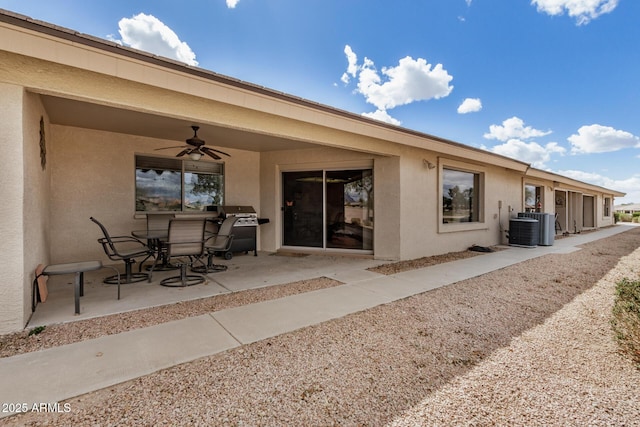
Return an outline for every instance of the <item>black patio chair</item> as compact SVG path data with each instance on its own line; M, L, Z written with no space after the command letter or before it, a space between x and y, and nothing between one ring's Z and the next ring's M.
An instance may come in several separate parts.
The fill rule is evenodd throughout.
M232 229L238 218L231 216L226 218L220 226L217 232L213 231L206 237L205 244L205 249L207 256L207 264L202 266L192 267L191 270L197 273L210 273L224 271L228 268L226 265L212 263L215 255L219 254L227 260L231 259L233 255L230 250L233 239ZM207 227L215 226L213 221L207 220Z
M167 241L163 243L166 258L174 265L180 268L180 275L166 278L159 283L164 286L176 287L180 286L185 287L199 284L204 282L207 279L201 275L191 275L187 274L187 268L198 262L202 263L202 258L205 252L204 245L205 219L182 218L171 220L169 224L169 231ZM158 262L159 256L154 263L149 275L149 281L151 281L151 275Z
M140 282L148 279L149 275L141 272L142 264L151 257L154 256L154 251L143 242L135 237L129 236L110 236L105 226L93 217L89 219L99 226L104 236L103 238L99 238L98 241L102 246L107 256L114 261L124 261L125 265L125 273L124 278L120 278L116 275L109 276L102 281L107 284L126 284ZM134 273L132 269L132 264L136 262L136 258L140 258L145 257L143 261L139 264L139 273Z

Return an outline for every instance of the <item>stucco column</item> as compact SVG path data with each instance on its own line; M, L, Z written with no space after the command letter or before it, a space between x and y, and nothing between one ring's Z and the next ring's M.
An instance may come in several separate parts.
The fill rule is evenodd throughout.
M23 223L24 203L23 114L23 88L16 85L0 84L0 97L3 101L0 105L0 115L2 119L0 125L0 169L2 173L3 181L0 189L0 334L16 331L23 328L28 317L25 311L25 305L23 299L25 278L24 274L24 228Z

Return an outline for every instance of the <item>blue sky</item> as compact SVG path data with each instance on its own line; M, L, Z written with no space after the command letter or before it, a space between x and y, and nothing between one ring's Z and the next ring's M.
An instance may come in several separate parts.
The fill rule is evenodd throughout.
M640 203L640 1L634 0L276 0L104 1L70 0L0 0L1 8L199 66L209 70L331 106L526 161L536 167L628 193L615 203Z

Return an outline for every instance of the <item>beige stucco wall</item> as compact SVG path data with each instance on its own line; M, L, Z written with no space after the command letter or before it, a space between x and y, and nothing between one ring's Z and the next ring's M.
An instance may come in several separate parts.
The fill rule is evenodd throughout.
M32 283L35 275L34 270L38 264L48 265L49 261L50 237L49 229L50 211L50 163L45 163L44 170L41 163L40 140L40 121L42 117L44 128L45 154L50 152L50 128L47 116L39 96L26 92L24 99L23 133L24 143L24 186L25 190L24 199L24 236L23 240L25 281L24 280L23 297L24 323L26 323L31 313Z
M23 327L25 315L23 300L25 282L28 280L25 275L23 238L24 222L24 148L22 143L23 137L23 92L21 87L0 83L0 117L2 117L2 126L0 126L0 170L2 170L3 184L1 188L0 225L0 333L12 331Z
M402 156L401 165L402 210L401 223L401 259L410 259L463 250L474 244L488 246L506 242L504 230L508 228L509 218L519 211L522 197L521 177L520 173L495 166L470 162L443 156L438 156L425 150L408 149ZM471 171L483 174L484 180L481 206L482 218L479 223L441 224L442 171L445 167ZM425 164L424 159L435 166L432 170ZM501 200L502 208L498 208Z
M134 157L135 153L157 155L155 148L176 145L176 141L168 141L100 131L54 125L51 128L52 143L50 156L52 171L51 202L51 260L56 263L98 259L109 262L97 241L101 236L99 228L88 219L93 216L104 224L112 235L130 235L132 230L146 228L145 218L135 218L135 190ZM231 157L225 159L226 176L225 180L227 204L245 204L259 206L259 183L258 179L259 161L257 153L229 149Z
M398 259L400 245L399 234L399 162L397 157L374 156L367 153L323 147L309 149L267 152L261 154L261 208L260 215L270 219L270 223L260 226L261 248L267 251L275 251L280 248L282 232L281 209L282 204L281 185L281 173L285 171L293 171L327 169L347 169L365 167L374 167L374 251L377 258L390 259Z
M0 135L0 168L3 172L4 181L1 192L3 202L0 210L0 256L0 334L20 329L27 323L31 314L32 288L36 266L41 263L46 265L49 261L49 168L42 169L40 154L40 120L42 116L44 122L45 138L48 134L49 128L47 116L38 96L24 92L22 87L0 84L0 97L4 102L0 106L0 115L3 119Z
M353 167L364 162L373 162L374 170L375 200L374 257L380 259L410 259L466 249L472 244L487 246L505 242L509 221L521 208L523 189L521 185L523 174L498 167L467 162L440 156L428 150L395 146L396 156L373 156L369 154L325 148L263 153L261 160L261 195L262 216L270 217L270 224L261 226L262 250L275 251L281 246L281 171L346 168ZM462 168L482 173L484 177L483 208L483 221L478 224L440 225L441 172L444 166ZM435 167L429 168L425 162L429 162ZM499 200L503 207L499 209Z
M401 157L377 157L374 162L374 185L375 207L374 252L376 258L394 260L400 259L402 252L401 229L402 196L400 175L401 171Z

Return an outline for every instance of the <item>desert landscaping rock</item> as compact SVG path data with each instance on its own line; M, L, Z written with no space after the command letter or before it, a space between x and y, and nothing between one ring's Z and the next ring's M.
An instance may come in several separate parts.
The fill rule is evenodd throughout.
M180 425L311 426L520 425L533 426L638 425L640 371L618 351L609 322L615 284L620 278L640 279L640 227L614 236L583 245L582 250L567 254L548 255L415 296L188 363L66 401L71 409L69 413L30 413L1 420L8 425ZM97 320L85 327L106 332L117 319Z

